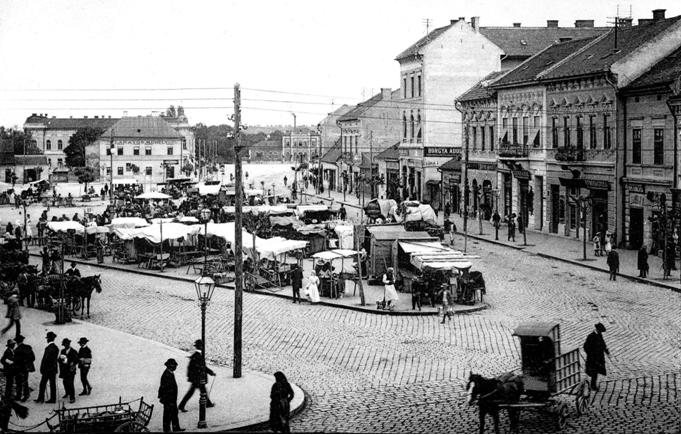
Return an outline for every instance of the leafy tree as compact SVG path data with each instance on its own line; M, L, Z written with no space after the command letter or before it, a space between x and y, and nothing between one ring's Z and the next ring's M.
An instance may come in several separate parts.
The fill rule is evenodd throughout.
M95 172L93 168L89 167L81 166L83 167L78 167L74 170L74 174L78 177L78 182L85 185L85 191L87 192L88 187L88 183L95 181Z
M31 155L42 154L42 150L32 143L32 137L30 133L26 133L20 129L14 128L7 129L4 127L0 127L0 140L3 144L3 151L5 147L9 147L8 143L11 143L11 150L16 155L24 155L22 154Z
M85 166L85 148L94 142L103 134L103 130L100 128L85 127L78 130L69 138L69 145L63 150L66 155L65 164L70 167L80 167Z
M166 112L165 116L168 117L174 118L177 117L177 111L174 105L170 105Z
M131 164L131 170L133 173L134 174L138 174L140 171L140 167L135 164Z

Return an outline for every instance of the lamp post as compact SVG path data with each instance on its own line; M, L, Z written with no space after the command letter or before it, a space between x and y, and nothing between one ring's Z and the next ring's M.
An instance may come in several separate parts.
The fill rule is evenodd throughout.
M198 428L207 428L206 417L207 393L205 387L207 380L205 370L205 345L206 341L205 332L205 326L206 308L210 301L215 288L215 283L210 277L202 276L195 281L194 284L197 295L197 301L201 310L201 317L202 357L204 366L200 381L202 386L199 403L199 415Z
M202 272L202 276L207 276L206 272L207 268L208 243L207 224L210 219L211 215L211 210L207 208L203 208L200 212L200 216L204 223L204 263Z

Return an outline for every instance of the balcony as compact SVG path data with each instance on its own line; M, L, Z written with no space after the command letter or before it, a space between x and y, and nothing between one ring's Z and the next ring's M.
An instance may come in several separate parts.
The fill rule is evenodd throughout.
M513 144L506 144L502 143L499 147L498 152L499 157L506 158L524 158L528 157L529 150L527 145Z
M571 147L560 147L556 149L554 157L556 161L567 162L580 162L585 160L585 150L581 148Z

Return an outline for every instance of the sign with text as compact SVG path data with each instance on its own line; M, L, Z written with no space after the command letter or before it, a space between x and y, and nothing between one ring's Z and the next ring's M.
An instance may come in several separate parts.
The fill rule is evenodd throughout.
M167 165L175 165L179 164L179 160L163 160L163 163Z
M589 189L596 190L610 190L610 184L608 181L602 180L597 180L585 179L585 187Z
M424 147L424 156L429 157L456 157L461 158L461 149L457 147Z
M522 180L530 180L530 172L526 170L513 170L512 172L514 177L517 179Z

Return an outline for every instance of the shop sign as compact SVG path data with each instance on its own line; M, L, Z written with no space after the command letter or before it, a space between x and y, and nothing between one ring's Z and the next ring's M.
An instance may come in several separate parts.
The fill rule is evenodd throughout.
M523 180L530 180L530 172L527 170L516 170L512 171L513 175L516 179Z
M629 192L634 193L645 193L644 185L642 184L629 184Z
M399 170L399 162L386 161L386 168L388 169L392 169Z
M398 148L400 158L401 157L408 157L409 155L409 151L408 149Z
M461 174L456 174L452 176L450 176L449 181L450 186L454 186L460 184L461 182Z
M461 158L461 153L459 147L424 147L424 156L429 157L456 157Z
M167 165L175 165L179 164L179 160L163 160L163 163Z
M596 190L610 190L610 184L608 181L602 180L597 180L585 179L585 187L589 189Z
M492 171L495 172L497 171L497 165L494 163L487 163L469 162L467 165L470 170Z

